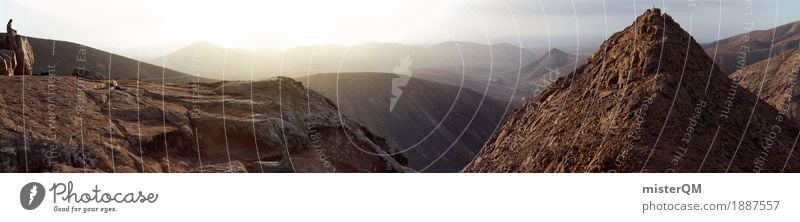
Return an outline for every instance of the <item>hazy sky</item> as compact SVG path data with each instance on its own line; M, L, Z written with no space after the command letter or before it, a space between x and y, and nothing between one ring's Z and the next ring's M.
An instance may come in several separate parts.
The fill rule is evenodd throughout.
M552 46L595 46L608 36L630 24L634 18L647 8L657 6L669 13L700 41L705 42L743 32L747 22L754 21L756 29L764 29L800 19L800 1L792 0L686 0L678 1L586 0L481 0L467 1L445 0L311 0L254 1L234 0L203 1L192 0L1 0L0 5L0 19L14 18L19 33L31 36L71 41L109 50L118 50L142 47L183 45L198 41L206 41L230 47L253 49L260 48L283 49L299 45L332 44L352 45L370 42L395 42L411 44L429 44L453 40L492 43L506 42L530 48ZM752 10L752 16L745 15L746 10Z

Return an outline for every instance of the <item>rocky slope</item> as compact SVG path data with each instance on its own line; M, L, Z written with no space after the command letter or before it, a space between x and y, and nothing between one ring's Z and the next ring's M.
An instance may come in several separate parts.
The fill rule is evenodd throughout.
M745 67L738 72L733 74L732 77L741 79L740 83L746 89L756 94L778 110L783 114L792 118L796 125L800 126L800 86L797 86L798 80L800 76L800 48L796 48Z
M426 172L455 172L460 170L470 162L502 120L506 106L471 90L432 82L416 78L410 78L406 85L401 87L401 92L398 97L393 97L392 88L393 81L400 75L384 73L329 73L296 78L310 88L329 98L338 105L343 115L363 124L377 134L386 137L388 142L406 155L412 168ZM397 98L396 104L392 107L390 102L392 98Z
M800 43L800 22L794 22L767 30L758 30L734 36L703 45L707 53L713 57L723 72L730 74L748 65L754 64L764 60L772 56L778 55L790 50L798 48L798 43Z
M129 80L114 82L59 76L0 77L0 125L0 169L4 172L343 172L388 172L407 171L405 157L401 155L380 155L395 151L387 146L384 140L360 125L346 118L340 118L334 104L326 98L303 87L301 83L285 78L254 82L176 83L166 84Z
M800 172L796 151L791 155L798 129L774 108L744 89L713 65L712 61L695 40L667 15L656 9L649 9L630 26L610 37L590 59L587 64L573 73L561 78L546 90L514 112L486 144L476 159L465 170L471 172L743 172Z

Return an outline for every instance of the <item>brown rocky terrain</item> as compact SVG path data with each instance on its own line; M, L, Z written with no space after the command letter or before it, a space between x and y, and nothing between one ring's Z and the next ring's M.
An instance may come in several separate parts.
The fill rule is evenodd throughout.
M379 155L394 151L387 146L385 140L347 118L340 118L334 104L326 98L303 87L301 83L288 78L279 78L255 82L173 83L165 84L132 80L106 81L63 76L0 76L0 121L0 168L4 172L333 172L388 172L407 171L405 157L401 155Z
M792 118L796 125L800 126L800 87L797 86L800 66L800 46L796 49L786 51L780 54L745 67L738 72L733 74L732 77L741 79L740 83L744 88L749 90L777 109L783 114Z
M392 95L392 83L401 74L377 73L329 73L296 78L309 88L316 91L337 103L343 115L363 124L374 132L387 138L388 143L402 152L409 160L409 166L419 171L428 172L458 172L471 161L501 121L507 106L471 90L428 81L414 77L402 89L402 93L393 109L389 108ZM414 76L422 73L415 71Z
M800 22L792 22L767 30L757 30L729 37L715 42L704 44L705 51L714 58L716 62L723 72L731 74L737 70L749 65L757 63L773 56L778 55L790 50L797 48L800 41Z
M800 171L796 152L792 152L798 129L780 112L741 87L716 67L700 45L669 16L654 8L648 10L630 26L606 40L595 54L590 57L588 63L572 73L559 79L547 89L511 114L484 147L479 155L465 170L469 172L761 172Z

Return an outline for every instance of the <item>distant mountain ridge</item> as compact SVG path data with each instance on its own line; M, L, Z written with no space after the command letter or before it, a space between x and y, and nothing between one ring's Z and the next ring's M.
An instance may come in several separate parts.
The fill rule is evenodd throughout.
M396 105L390 109L390 98L393 98L392 87L397 74L381 73L327 73L295 78L309 88L328 98L335 103L343 115L363 124L377 135L383 136L394 149L402 151L409 162L409 166L419 171L430 172L457 172L470 162L503 118L507 106L472 90L432 82L414 77L403 88Z
M556 48L553 48L540 58L524 65L521 69L520 74L518 79L512 74L510 78L503 79L509 86L518 81L518 84L516 96L519 102L523 102L526 98L530 98L536 95L559 78L568 74L574 71L579 67L586 63L587 56L579 56L567 53Z
M492 73L492 79L470 78L464 74L458 73L449 73L445 71L436 69L419 69L416 76L420 78L453 86L461 86L477 92L482 92L486 91L487 95L496 100L507 104L511 104L513 108L527 99L536 95L560 77L568 74L576 69L581 65L585 64L587 56L578 56L568 53L556 48L554 48L534 60L526 61L516 67L504 72L496 73Z
M487 79L490 72L499 73L518 68L519 64L535 58L538 54L507 43L488 45L466 42L445 42L429 46L414 46L391 43L370 43L349 47L333 45L301 46L278 52L268 51L252 51L237 49L229 49L206 42L199 42L162 57L148 61L153 64L165 64L169 68L209 78L236 80L249 80L279 75L294 76L302 76L319 73L350 72L391 72L401 58L408 56L413 60L415 69L437 69L459 75L464 73L472 79Z
M800 43L800 20L770 29L764 30L757 30L733 36L714 42L703 44L703 47L708 54L713 57L724 73L730 74L739 69L766 59L773 56L781 54L789 50L796 49Z
M71 42L29 37L30 43L33 47L36 59L33 66L35 74L51 69L55 70L54 75L69 75L76 68L85 68L91 71L112 79L125 79L151 81L159 82L164 79L167 82L192 82L194 77L191 75L155 65L150 64L87 46ZM202 81L210 81L210 79L204 78L199 78L193 80ZM52 65L52 69L47 67Z

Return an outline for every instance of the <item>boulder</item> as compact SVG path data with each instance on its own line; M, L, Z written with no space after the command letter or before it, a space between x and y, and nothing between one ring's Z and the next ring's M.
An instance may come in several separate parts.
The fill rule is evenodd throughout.
M108 78L99 73L93 72L90 70L83 68L75 68L71 74L71 76L78 77L86 79L99 80L103 80Z

